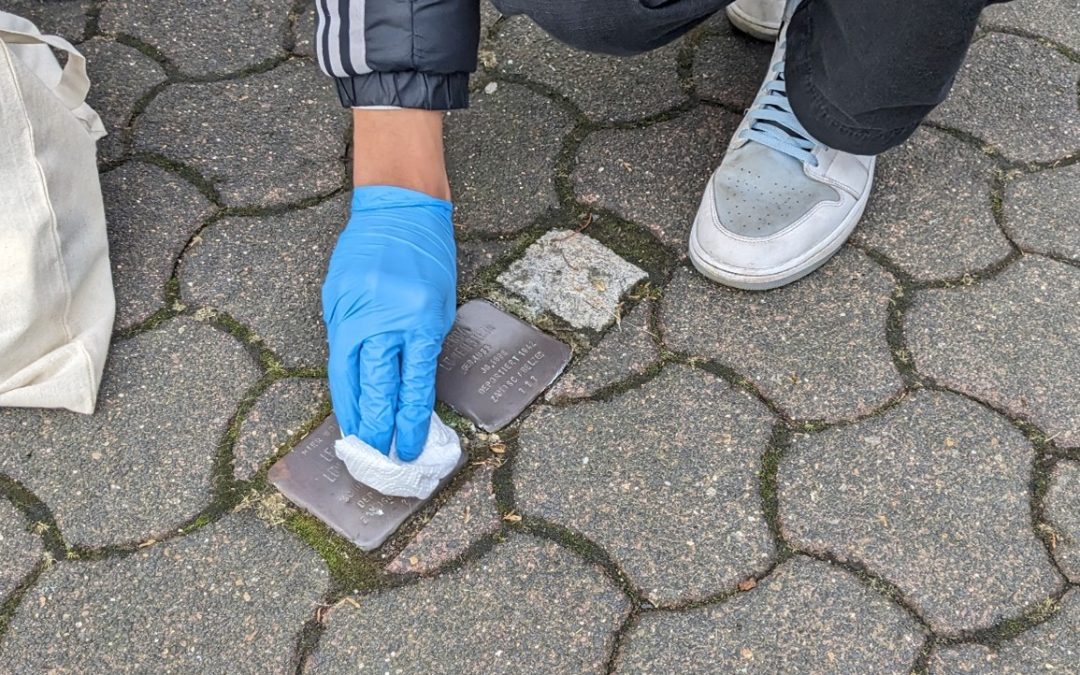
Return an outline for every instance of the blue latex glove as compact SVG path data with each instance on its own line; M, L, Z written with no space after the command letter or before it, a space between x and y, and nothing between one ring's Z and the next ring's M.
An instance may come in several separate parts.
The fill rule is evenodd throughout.
M456 312L456 251L450 202L403 188L376 186L354 188L351 219L337 241L322 290L323 313L329 341L328 377L334 409L343 434L353 434L387 455L396 432L397 455L407 462L420 456L426 440L435 399L435 381L438 357Z

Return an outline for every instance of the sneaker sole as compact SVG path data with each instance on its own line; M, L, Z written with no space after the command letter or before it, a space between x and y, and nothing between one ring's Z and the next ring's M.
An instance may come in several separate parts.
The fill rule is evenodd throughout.
M807 258L800 260L781 271L763 275L732 270L720 265L701 249L697 243L695 233L701 224L705 203L701 206L695 219L689 241L689 256L695 268L703 275L711 280L724 285L745 290L769 290L792 283L813 272L826 263L842 247L860 221L868 201L870 191L869 187L865 192L841 225L821 247ZM703 199L712 198L707 193Z
M780 24L766 24L758 21L743 12L734 4L728 4L725 10L727 17L732 24L741 31L757 39L769 42L775 42L780 32Z

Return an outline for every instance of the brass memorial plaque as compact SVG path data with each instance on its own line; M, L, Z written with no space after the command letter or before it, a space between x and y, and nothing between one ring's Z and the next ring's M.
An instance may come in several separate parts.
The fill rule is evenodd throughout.
M473 300L458 309L456 322L445 342L439 361L437 381L437 398L487 431L497 431L511 422L560 375L570 360L571 351L568 346L483 300Z

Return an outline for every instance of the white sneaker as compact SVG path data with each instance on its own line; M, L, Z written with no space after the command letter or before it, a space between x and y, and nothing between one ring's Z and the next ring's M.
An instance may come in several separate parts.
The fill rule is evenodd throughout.
M694 266L705 276L724 285L760 291L784 285L803 277L825 263L845 242L861 218L871 190L875 157L850 154L831 149L815 141L797 120L788 101L784 77L785 31L775 49L768 74L753 104L736 131L721 164L710 178L689 238L689 254Z
M729 20L736 28L756 38L771 42L775 41L779 35L784 15L786 0L737 0L726 7L726 13Z

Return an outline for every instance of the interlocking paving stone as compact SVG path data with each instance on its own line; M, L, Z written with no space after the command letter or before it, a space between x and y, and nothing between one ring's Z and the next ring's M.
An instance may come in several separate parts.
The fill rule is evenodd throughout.
M994 647L972 644L935 649L931 656L929 672L933 675L1023 675L1046 672L1074 674L1080 661L1080 591L1073 589L1064 596L1060 612L1047 621L1021 634Z
M1080 149L1080 107L1077 100L1076 89L1080 65L1069 60L1063 55L1032 40L1009 35L990 34L973 45L948 99L930 115L929 119L972 134L1000 148L1008 158L1024 161L1048 161L1068 155Z
M100 39L93 39L82 44L79 48L86 58L88 74L92 84L87 101L101 117L108 134L97 142L98 161L112 161L121 158L126 149L129 122L135 110L137 102L155 86L166 80L165 73L157 63L134 48L114 42Z
M518 85L499 83L494 93L479 93L472 95L471 109L451 112L446 119L446 159L455 202L455 224L466 231L513 232L529 225L538 215L557 205L553 174L563 138L573 128L573 118L562 108L549 99Z
M501 519L496 506L492 483L493 468L481 468L440 508L434 516L395 559L386 568L391 573L417 572L423 574L431 574L444 564L465 552L469 546L482 537L496 531L500 527Z
M905 333L918 370L941 383L987 401L1014 416L1030 420L1062 447L1080 446L1080 386L1071 374L1080 372L1080 269L1037 256L1025 256L995 277L968 287L924 291L917 295L907 316Z
M499 70L550 86L569 98L591 119L601 122L622 121L648 116L670 109L687 99L679 83L677 57L682 44L680 40L645 54L631 57L618 57L576 50L554 39L525 16L515 16L508 19L499 26L493 47Z
M254 331L282 360L287 367L324 366L327 355L325 330L321 317L321 286L327 263L339 233L347 223L349 195L344 194L317 205L273 216L225 218L201 232L201 241L186 252L180 271L181 294L185 301L222 310Z
M609 209L626 219L647 226L665 243L684 253L689 232L709 176L718 164L739 120L737 116L719 109L702 106L671 120L640 129L598 131L586 138L579 149L578 163L573 175L576 194L579 200Z
M1080 220L1077 215L1080 211L1080 163L1071 166L1020 176L1006 185L1004 200L1005 228L1016 243L1027 250L1080 260Z
M0 670L7 672L206 672L261 673L290 671L296 636L329 587L329 575L323 562L314 552L281 528L273 529L249 514L232 515L186 536L136 551L128 556L58 565L45 572L24 598L9 629L0 656Z
M155 48L187 75L203 77L224 75L260 65L283 54L282 40L291 3L287 0L231 0L224 2L209 0L158 0L152 3L139 0L111 0L104 4L100 19L101 31L111 34L130 35Z
M514 478L516 502L522 513L547 519L581 533L605 549L654 604L684 603L734 589L739 582L768 568L775 549L762 512L758 484L759 460L771 431L772 417L759 401L706 372L675 364L646 384L603 403L588 402L562 409L542 408L527 419L522 428Z
M1052 481L1045 500L1046 517L1052 524L1056 532L1054 553L1061 568L1070 578L1071 582L1080 584L1080 463L1062 460L1056 467L1053 473Z
M329 395L325 381L320 379L292 378L275 382L263 393L244 419L234 447L234 476L240 480L249 480L268 459L286 442L292 440L304 426L312 421L329 400Z
M482 271L493 264L510 250L512 242L508 240L476 240L459 242L457 255L458 269L458 285L460 289L475 281Z
M1007 4L988 6L983 15L983 24L992 27L999 27L1033 33L1056 41L1076 52L1080 52L1080 3L1076 0L1026 0Z
M305 57L316 58L316 54L314 46L317 22L316 9L316 3L306 3L304 11L298 16L294 29L294 41L292 52Z
M575 327L601 330L616 319L622 295L648 276L643 270L623 259L606 247L588 236L568 230L555 230L545 234L528 248L523 256L498 277L499 284L526 299L527 309L537 314L548 311L560 317Z
M65 1L51 0L47 2L40 0L5 0L0 10L18 15L33 22L42 33L59 35L70 42L77 43L84 39L87 20L87 12L94 2L77 0Z
M798 556L782 565L750 591L736 595L722 604L676 613L650 613L627 635L615 671L623 673L875 673L908 673L924 639L919 626L908 614L862 584L849 572L827 563Z
M24 579L42 558L44 551L39 537L27 532L27 524L22 514L8 502L0 497L0 559L3 563L0 567L0 601L6 598Z
M172 274L174 262L189 239L213 211L213 206L195 187L170 172L150 164L139 162L128 162L102 175L101 184L106 211L110 258L116 301L115 329L123 329L145 319L163 306L165 284Z
M718 102L738 110L749 108L766 74L773 49L772 44L752 38L733 28L726 18L710 20L708 31L696 50L694 62L694 80L697 92L702 98Z
M350 117L341 108L332 86L310 59L294 59L271 71L221 83L173 85L163 90L134 125L136 150L159 153L172 160L190 165L215 185L228 206L270 206L291 203L333 191L344 184L344 136Z
M991 411L957 395L923 391L882 415L854 426L828 430L817 436L796 438L781 464L778 478L781 528L787 540L800 549L865 564L872 571L893 583L937 632L951 634L984 628L1014 616L1060 589L1061 581L1031 527L1029 488L1034 451L1018 429Z
M990 199L994 164L986 155L942 132L922 127L906 144L881 156L878 161L874 189L861 224L855 231L855 239L878 250L919 281L954 278L989 266L1009 255L1012 249L995 222Z
M862 254L847 248L820 270L796 284L769 293L749 293L721 287L688 270L679 270L665 291L660 313L666 343L673 349L716 360L745 376L766 396L793 418L839 420L869 413L900 391L902 383L892 361L884 333L890 297L895 287L892 277Z
M588 397L606 387L633 375L641 375L660 358L659 350L653 337L649 320L653 305L647 301L641 303L622 319L619 325L612 327L601 341L554 384L547 394L547 400L556 402Z
M187 318L177 318L146 334L112 345L94 416L54 410L7 409L0 418L0 471L23 483L49 506L68 545L96 546L137 541L166 534L198 514L212 500L211 477L220 439L243 393L258 377L257 369L241 343L210 326Z
M306 666L309 673L351 673L370 668L378 672L475 673L515 672L602 673L613 641L613 633L629 611L629 602L595 565L589 565L556 544L518 535L461 569L405 587L359 598L359 607L343 601L329 613L320 643Z

